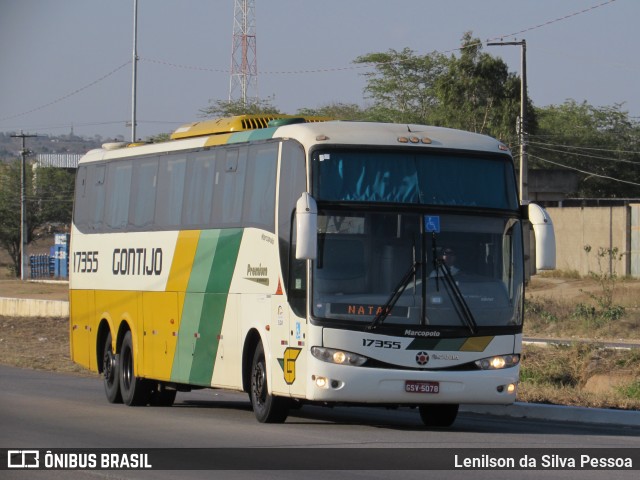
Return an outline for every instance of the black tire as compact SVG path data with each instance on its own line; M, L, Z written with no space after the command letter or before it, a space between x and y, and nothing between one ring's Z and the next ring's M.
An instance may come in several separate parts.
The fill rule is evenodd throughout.
M118 357L114 352L112 348L112 337L110 332L109 332L105 341L102 360L102 367L103 381L106 397L110 403L123 403L123 402L120 390L119 367L119 361Z
M266 365L263 344L259 343L256 348L253 359L251 371L251 382L249 396L257 420L261 423L282 423L286 420L289 410L289 399L268 394L268 387Z
M132 406L143 406L149 403L151 391L151 385L147 380L135 376L134 371L134 359L131 332L127 332L124 337L119 355L119 365L120 387L123 402L127 405Z
M428 404L419 406L419 411L421 419L425 426L430 427L449 427L455 422L459 408L459 404Z
M163 383L159 383L155 385L155 388L151 391L150 398L150 402L149 402L151 406L168 407L172 406L175 400L177 394L177 390L173 389L168 389Z

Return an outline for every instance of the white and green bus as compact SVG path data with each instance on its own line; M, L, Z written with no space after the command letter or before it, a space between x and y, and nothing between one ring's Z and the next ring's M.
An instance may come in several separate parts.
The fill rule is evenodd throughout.
M519 204L513 160L506 146L491 138L462 131L417 125L350 122L282 116L243 116L189 124L177 130L167 142L141 145L107 144L84 155L78 167L70 256L70 331L72 360L102 374L107 400L132 405L172 405L177 392L206 387L246 391L259 422L284 422L291 407L300 404L416 406L425 425L446 427L454 422L460 404L510 404L516 399L522 336L524 285L523 233L529 235L528 211L535 212L537 268L552 268L555 258L552 224L542 209Z

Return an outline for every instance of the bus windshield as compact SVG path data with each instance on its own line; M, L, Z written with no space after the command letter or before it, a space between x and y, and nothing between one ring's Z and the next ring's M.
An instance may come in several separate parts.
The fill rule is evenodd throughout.
M411 150L363 151L337 149L316 152L313 157L313 194L318 200L318 254L313 266L312 314L320 321L360 322L375 326L382 323L423 326L459 327L473 333L479 328L521 325L523 294L522 228L517 214L518 204L512 160L506 156L485 157L442 153L422 153Z
M313 269L313 316L318 319L376 324L382 318L385 325L393 324L423 326L457 327L475 331L475 327L501 327L521 325L522 319L523 283L522 232L519 219L451 214L432 215L390 212L367 212L339 209L320 211L319 216L318 254Z
M513 164L508 156L478 157L438 153L419 153L411 150L369 151L343 149L315 153L313 160L314 194L317 201L435 205L516 210L518 206Z

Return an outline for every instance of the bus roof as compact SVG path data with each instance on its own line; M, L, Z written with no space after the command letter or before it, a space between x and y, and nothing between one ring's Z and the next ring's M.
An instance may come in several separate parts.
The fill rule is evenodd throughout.
M307 149L315 145L330 145L409 146L417 148L462 150L510 153L504 144L489 136L449 128L410 124L400 124L330 120L323 117L302 117L279 115L264 116L256 115L240 116L188 124L176 130L170 141L156 144L105 144L102 149L92 150L81 159L80 163L164 152L177 151L275 138L292 138L297 140Z

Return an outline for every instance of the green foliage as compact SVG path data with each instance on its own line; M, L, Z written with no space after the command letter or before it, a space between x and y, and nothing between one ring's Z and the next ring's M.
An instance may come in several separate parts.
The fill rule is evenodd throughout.
M27 242L31 242L35 231L42 227L45 223L62 223L69 224L71 220L74 174L65 170L51 167L34 169L31 163L26 164L26 180ZM13 272L20 277L21 259L20 251L21 243L21 161L17 160L12 162L0 164L0 246L7 251L13 263Z
M401 51L391 49L385 53L372 53L358 57L353 63L360 64L374 64L374 71L364 74L367 78L367 85L364 94L374 102L370 112L373 120L402 123L429 123L430 116L438 101L436 86L437 80L443 73L446 67L446 59L442 54L434 53L423 55L416 55L409 47Z
M211 100L209 107L200 110L201 116L212 118L226 117L240 115L269 114L278 114L282 113L272 104L273 98L261 99L251 100L245 103L240 99L228 101L226 100Z
M614 296L619 278L615 269L616 262L622 260L622 255L617 247L611 248L599 247L596 255L598 267L598 271L589 270L589 276L596 281L600 289L598 293L580 290L585 293L596 305L588 305L581 303L577 304L573 314L574 318L583 319L587 326L591 326L600 327L623 317L625 310L623 306L614 303ZM589 245L585 245L584 249L588 256L591 252L593 248ZM608 267L602 264L607 263Z
M558 168L558 164L579 170L580 182L574 195L587 198L632 198L640 195L640 169L636 168L640 161L640 152L637 147L640 136L640 123L631 119L628 112L622 110L622 106L595 107L585 102L579 103L569 99L565 103L536 109L539 128L530 137L529 148L531 168ZM614 181L610 178L618 179L623 181Z
M574 387L580 384L583 379L584 365L585 361L592 353L592 347L583 345L566 346L560 345L549 345L545 350L545 354L541 354L539 349L529 349L522 359L520 374L520 380L538 385L551 385L557 387Z
M357 58L354 63L374 65L374 72L366 73L367 81L364 94L374 102L369 111L369 119L381 121L430 124L462 129L491 135L509 143L516 142L516 120L520 110L520 81L516 74L508 72L507 66L502 60L482 52L482 42L467 31L462 40L463 44L460 55L448 57L436 52L424 55L418 55L408 48L398 51L392 49L385 53L371 53ZM533 114L528 120L530 126L536 125Z
M618 387L617 389L620 394L624 397L630 399L636 399L640 400L640 381L637 381L630 384Z
M308 116L320 116L327 117L338 120L369 120L369 112L356 104L335 103L331 103L315 109L309 108L301 109L297 111L297 115Z
M557 315L549 311L547 307L548 302L546 303L529 299L525 299L525 314L529 321L534 321L538 320L545 324L550 323L554 323L558 321Z
M459 58L453 55L448 59L445 70L436 83L438 102L434 115L435 122L442 125L490 135L512 144L516 142L516 120L519 115L521 97L519 76L509 71L507 65L502 60L482 51L482 42L469 32L464 34ZM531 115L527 122L529 128L534 128L536 121L530 108Z

